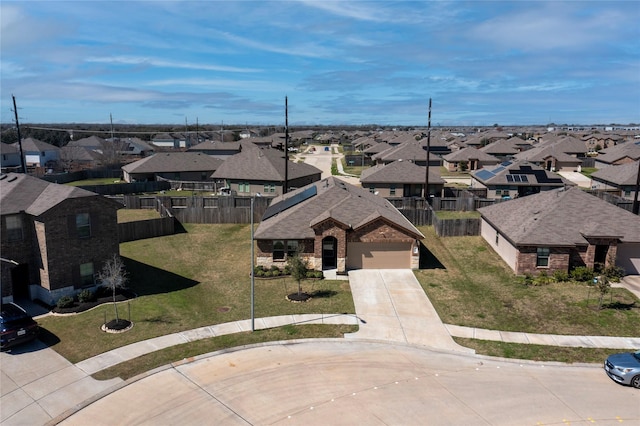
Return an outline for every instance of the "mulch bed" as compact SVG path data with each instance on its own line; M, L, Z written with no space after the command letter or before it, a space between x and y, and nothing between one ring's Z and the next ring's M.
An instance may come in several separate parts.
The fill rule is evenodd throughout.
M286 296L286 299L292 302L305 302L311 300L312 296L308 294L303 292L299 294L296 292L297 293L293 293Z
M83 312L100 305L109 303L113 303L113 295L98 297L94 301L81 303L77 301L70 307L65 308L53 307L51 311L58 314L67 314ZM135 293L125 290L118 290L116 293L116 302L126 301L136 297Z

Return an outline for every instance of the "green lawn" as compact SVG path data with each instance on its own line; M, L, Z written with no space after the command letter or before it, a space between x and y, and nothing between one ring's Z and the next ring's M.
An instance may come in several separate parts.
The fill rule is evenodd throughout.
M250 225L199 225L185 224L186 233L120 244L120 250L130 276L130 288L139 295L129 303L120 304L119 312L126 319L130 313L135 326L129 331L121 334L108 334L100 331L100 326L106 321L114 318L113 306L109 304L78 315L61 317L51 316L39 320L55 350L74 363L114 348L138 341L170 333L209 325L250 318ZM348 281L312 280L302 282L302 290L315 296L311 301L304 303L291 303L284 297L297 290L297 284L291 277L266 280L255 279L255 317L305 313L355 313Z
M160 218L160 214L156 210L152 209L120 209L117 213L118 219L118 223L122 223L129 222L152 219Z
M441 220L452 219L475 219L481 217L480 213L476 211L446 211L442 210L436 212L436 216Z
M605 309L597 310L597 292L594 287L581 283L556 283L538 286L525 286L480 236L437 238L432 227L420 227L421 232L426 235L425 244L438 261L432 258L432 265L442 265L439 269L417 270L416 275L444 323L498 330L555 334L582 335L638 336L640 320L640 303L636 297L625 289L613 288L604 300Z
M591 174L597 171L598 169L594 167L582 167L581 169L581 173L586 176L591 178Z
M118 183L127 183L117 178L97 178L95 179L89 179L70 182L65 185L72 186L78 186L99 185L106 185Z

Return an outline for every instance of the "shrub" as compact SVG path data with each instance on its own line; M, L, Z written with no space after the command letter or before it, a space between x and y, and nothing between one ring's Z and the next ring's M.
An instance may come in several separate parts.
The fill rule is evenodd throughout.
M95 300L95 296L94 292L88 289L84 289L78 293L78 300L81 304L82 303L90 302Z
M543 270L541 271L540 271L536 279L535 280L536 284L541 285L546 285L552 282L552 278L548 275L547 271Z
M602 271L602 275L603 275L609 279L609 281L614 282L619 282L624 275L624 269L618 266L614 265L612 265L605 267Z
M315 278L315 272L317 271L309 270L307 271L306 272L306 278Z
M523 283L526 287L527 286L533 285L534 281L532 274L526 272L523 278Z
M258 272L264 272L264 267L261 265L259 265L254 268L254 274L257 275L260 273Z
M280 276L281 274L281 273L280 269L276 268L277 269L273 269L270 271L272 276L275 277Z
M314 277L317 278L324 278L323 273L322 271L313 271L314 273Z
M73 306L74 302L74 298L71 296L63 296L58 299L56 306L59 308L69 308Z
M569 276L568 272L560 270L556 270L553 274L553 277L556 282L565 282L569 281Z
M280 273L280 268L276 265L271 265L270 270L273 271L279 271Z
M269 270L264 272L264 277L271 277L273 275L273 271Z
M264 269L257 269L257 267L254 273L254 276L259 277L264 277L266 272L265 273Z
M593 269L584 266L580 266L575 268L571 271L571 276L574 280L582 282L587 282L592 281L595 275Z
M290 275L291 273L291 268L288 264L286 265L285 266L283 272L284 275Z

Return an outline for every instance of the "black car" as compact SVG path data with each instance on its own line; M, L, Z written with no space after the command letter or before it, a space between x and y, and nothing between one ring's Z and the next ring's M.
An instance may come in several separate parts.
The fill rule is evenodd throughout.
M0 323L0 349L5 350L22 343L35 339L38 335L39 327L37 323L20 307L13 303L1 304Z

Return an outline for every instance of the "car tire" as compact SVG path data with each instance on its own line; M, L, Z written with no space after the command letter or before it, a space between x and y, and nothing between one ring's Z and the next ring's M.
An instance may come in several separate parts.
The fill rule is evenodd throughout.
M635 388L640 389L640 375L636 375L631 379L630 384Z

